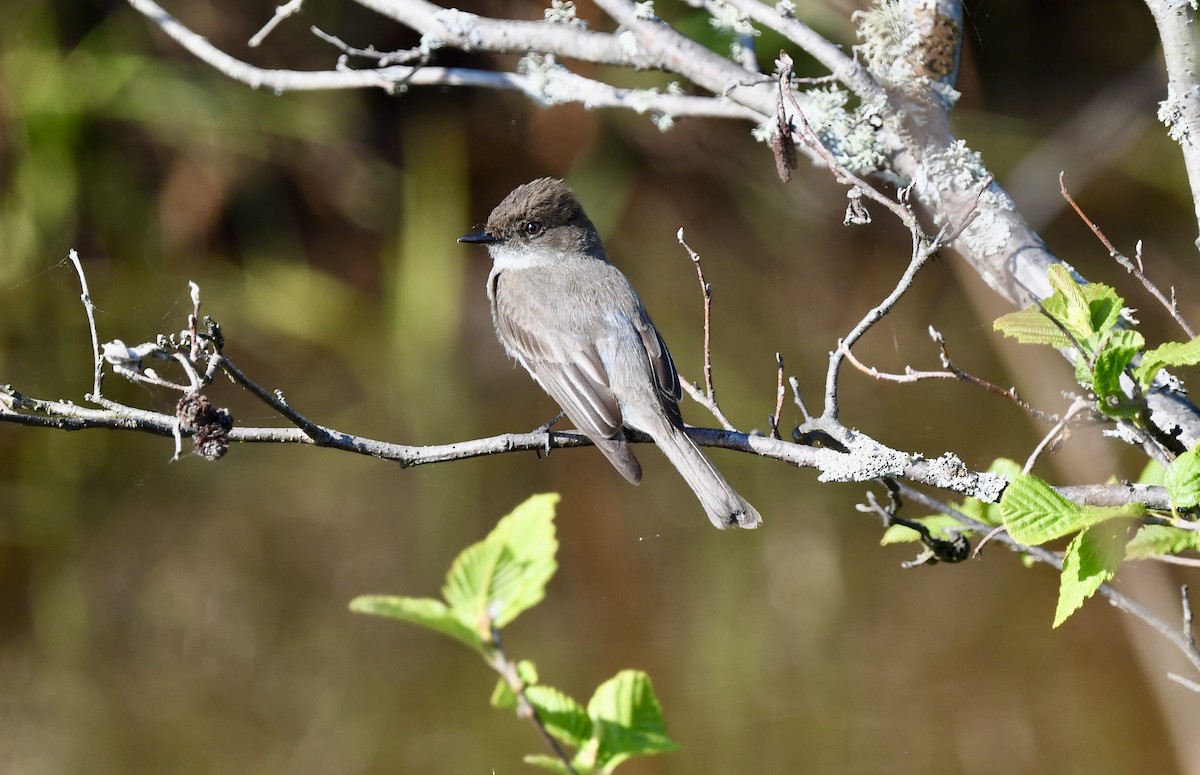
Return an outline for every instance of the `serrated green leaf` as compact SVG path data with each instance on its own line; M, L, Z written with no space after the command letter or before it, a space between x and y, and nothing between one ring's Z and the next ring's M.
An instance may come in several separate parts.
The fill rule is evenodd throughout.
M1168 466L1164 479L1164 484L1175 509L1187 509L1200 505L1200 453L1196 447L1182 453Z
M498 628L505 626L518 615L543 599L545 586L556 570L555 554L558 546L553 523L558 494L534 495L504 517L484 540L467 548L454 560L442 591L453 614L462 623L485 637L489 623Z
M1174 554L1187 550L1200 549L1200 532L1160 525L1144 525L1129 542L1126 548L1126 560L1140 560L1161 555Z
M949 538L948 531L963 526L956 518L941 514L914 519L914 521L924 525L935 537L945 539ZM893 524L886 529L880 541L880 545L915 542L921 540L921 535L916 530L900 524Z
M596 761L600 772L609 773L622 762L634 756L656 754L676 750L679 746L667 736L660 708L649 678L643 671L624 670L598 687L588 705L587 711L594 724L594 736L600 741Z
M1134 376L1143 387L1149 387L1158 371L1165 367L1172 366L1186 366L1200 364L1200 337L1197 337L1185 343L1174 342L1166 343L1145 353L1141 362L1135 370Z
M1126 417L1135 416L1140 408L1130 402L1120 383L1120 378L1134 357L1145 345L1144 339L1138 332L1130 330L1114 330L1108 337L1102 349L1096 357L1092 376L1091 385L1099 400L1098 405L1102 412L1111 417Z
M1106 334L1114 328L1120 319L1120 313L1124 306L1124 300L1109 286L1099 283L1089 283L1083 287L1083 292L1088 301L1091 327L1096 334L1102 336Z
M1043 308L1063 324L1081 342L1098 334L1103 335L1116 325L1123 307L1123 299L1109 286L1099 283L1079 284L1069 270L1063 265L1052 265L1048 271L1048 280L1056 292L1043 302Z
M431 629L456 639L477 650L481 648L480 639L472 628L465 627L459 619L454 616L444 603L435 599L376 595L356 597L349 605L351 611L406 621Z
M1034 344L1047 345L1057 348L1066 348L1072 345L1070 339L1044 314L1035 307L1006 314L995 320L993 324L994 330L1023 344Z
M1132 520L1112 520L1084 529L1071 541L1064 554L1059 596L1053 626L1057 628L1106 582L1111 580L1124 557L1129 528L1133 524Z
M1043 308L1058 320L1077 338L1085 338L1093 333L1091 326L1091 317L1086 299L1079 284L1064 265L1056 264L1050 266L1047 274L1049 282L1055 293L1043 301Z
M1079 528L1078 522L1081 508L1053 490L1049 485L1039 478L1029 474L1022 474L1014 479L1005 490L1000 503L1004 525L1011 536L1019 542L1030 546L1034 546L1075 531Z
M1005 491L1000 503L1004 526L1011 536L1024 545L1035 546L1072 533L1083 528L1115 519L1138 517L1145 514L1145 507L1139 504L1116 507L1083 507L1065 498L1036 476L1024 474L1015 478Z
M593 723L584 707L572 698L555 688L543 685L528 686L526 694L549 733L562 742L574 748L582 748L593 735Z

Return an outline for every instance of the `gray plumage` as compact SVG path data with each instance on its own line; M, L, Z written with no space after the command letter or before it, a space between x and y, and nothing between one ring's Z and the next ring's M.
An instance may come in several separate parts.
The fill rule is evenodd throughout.
M684 431L679 406L681 386L671 355L629 281L609 260L597 232L571 190L561 180L542 178L516 188L492 211L484 231L463 236L459 241L486 244L493 262L487 289L497 336L510 356L520 363L627 480L637 485L641 479L641 466L623 436L622 427L634 428L650 436L688 483L715 526L753 528L761 524L760 514L731 487Z

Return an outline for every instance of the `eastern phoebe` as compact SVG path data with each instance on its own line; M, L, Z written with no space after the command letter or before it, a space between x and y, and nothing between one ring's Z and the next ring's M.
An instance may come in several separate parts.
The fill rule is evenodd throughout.
M649 435L687 482L715 527L755 528L762 522L759 512L736 492L685 433L679 406L681 387L676 368L664 342L627 278L609 261L600 237L571 190L560 179L542 178L515 188L491 213L484 231L459 237L459 242L486 244L493 262L487 289L497 336L510 356L520 363L627 480L636 485L641 481L641 466L624 438L623 425Z

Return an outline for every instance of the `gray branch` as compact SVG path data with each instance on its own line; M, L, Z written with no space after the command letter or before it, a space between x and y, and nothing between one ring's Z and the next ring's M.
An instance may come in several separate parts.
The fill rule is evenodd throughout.
M1160 107L1159 118L1167 125L1170 136L1178 142L1182 151L1191 189L1195 215L1200 224L1200 47L1197 40L1196 13L1195 3L1188 0L1146 0L1146 4L1155 20L1162 43L1168 82L1167 95ZM1200 237L1196 245L1200 249Z

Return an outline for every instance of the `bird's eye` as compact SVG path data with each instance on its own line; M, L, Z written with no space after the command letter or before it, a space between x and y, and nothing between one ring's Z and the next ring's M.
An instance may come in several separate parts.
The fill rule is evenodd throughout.
M524 229L527 236L533 237L539 235L544 229L543 224L539 221L530 221L525 224Z

